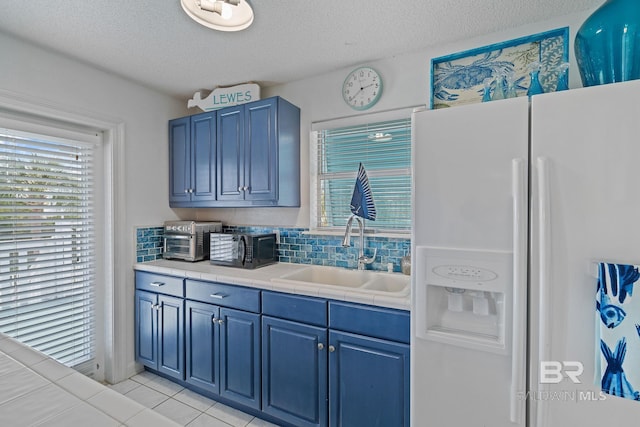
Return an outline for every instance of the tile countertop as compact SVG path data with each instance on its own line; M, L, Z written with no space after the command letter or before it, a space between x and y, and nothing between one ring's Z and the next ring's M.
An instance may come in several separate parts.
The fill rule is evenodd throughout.
M148 262L135 264L133 269L137 270L201 280L219 282L301 295L311 296L406 310L410 310L410 293L400 296L365 290L332 286L276 283L270 280L310 266L305 264L279 263L266 266L253 270L213 265L208 261L202 261L194 263L170 260L157 260ZM399 273L393 273L375 272L383 275L390 274L399 275Z
M173 421L118 393L35 350L5 335L0 333L0 418L3 426L44 426L51 427L90 426L94 427L113 426L145 427L152 425L156 427L171 427L180 425Z

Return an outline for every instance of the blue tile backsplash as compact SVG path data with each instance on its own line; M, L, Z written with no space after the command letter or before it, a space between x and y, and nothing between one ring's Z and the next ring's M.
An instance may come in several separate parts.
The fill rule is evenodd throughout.
M278 248L279 261L293 263L343 267L353 269L357 268L357 257L359 245L359 238L353 235L351 247L342 247L342 238L338 236L330 236L309 234L309 230L305 228L263 227L236 226L223 226L223 231L236 231L246 233L279 233L280 241ZM400 262L402 257L410 253L410 238L393 238L369 236L365 235L365 255L372 256L375 248L377 248L377 254L375 262L367 267L368 269L386 271L388 263L392 263L394 272L401 272ZM162 227L142 227L136 229L137 251L137 262L151 261L162 258Z
M136 228L136 262L142 262L151 261L159 259L162 259L163 235L164 228L161 226L157 227L140 227Z

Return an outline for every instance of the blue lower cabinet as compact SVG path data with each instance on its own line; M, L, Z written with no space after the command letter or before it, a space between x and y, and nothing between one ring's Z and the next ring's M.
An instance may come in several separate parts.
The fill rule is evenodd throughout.
M328 358L327 329L291 321L262 316L262 411L298 427L327 426L327 364Z
M260 315L258 314L225 308L220 308L220 360L221 396L259 410L261 405L260 392L261 377L260 372Z
M183 299L144 291L135 291L136 311L136 359L143 364L173 378L184 379L184 327L183 310L184 304Z
M219 395L220 389L219 336L219 329L217 321L219 317L219 307L207 304L187 300L185 308L186 326L186 381L190 384Z
M157 317L155 308L157 304L158 294L141 291L136 291L135 296L135 344L136 360L141 363L153 369L157 368L158 359L157 352Z
M179 379L184 379L184 316L183 311L184 303L184 299L163 295L159 295L158 300L158 344L159 350L158 371L172 377Z
M410 352L409 345L355 334L330 331L329 336L330 349L329 362L329 379L330 395L329 411L330 427L409 427L409 397L410 371L409 358Z
M186 300L186 381L200 389L217 394L226 398L256 409L260 408L260 314L219 307L215 305Z

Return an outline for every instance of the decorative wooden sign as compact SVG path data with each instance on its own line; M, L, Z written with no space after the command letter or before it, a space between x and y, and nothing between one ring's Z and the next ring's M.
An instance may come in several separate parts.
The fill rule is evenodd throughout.
M260 99L260 88L258 84L252 83L248 83L227 87L216 87L204 100L200 91L195 93L192 99L188 99L188 108L197 107L204 111L210 111L226 107L245 103L258 100Z

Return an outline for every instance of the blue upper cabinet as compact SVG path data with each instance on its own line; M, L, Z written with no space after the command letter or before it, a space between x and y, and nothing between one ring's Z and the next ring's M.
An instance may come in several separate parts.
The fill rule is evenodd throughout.
M219 201L232 201L243 200L244 170L244 150L245 146L244 141L244 122L245 108L241 105L220 110L217 120L218 143L217 150L219 161L217 168L218 186L217 193Z
M274 97L224 109L218 111L218 183L217 206L300 206L300 173L299 169L300 137L300 109L280 97Z
M169 201L171 207L207 207L216 199L216 112L208 112L191 116L173 120L169 122L169 178Z
M266 99L174 120L169 122L170 142L170 206L175 207L205 207L300 206L300 109L279 96Z

